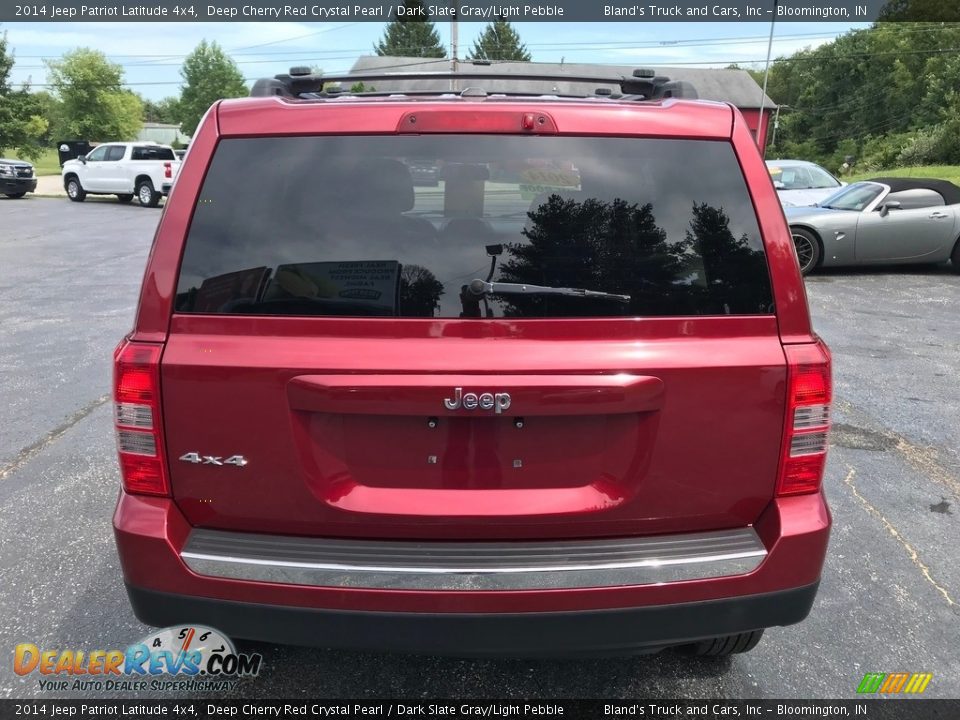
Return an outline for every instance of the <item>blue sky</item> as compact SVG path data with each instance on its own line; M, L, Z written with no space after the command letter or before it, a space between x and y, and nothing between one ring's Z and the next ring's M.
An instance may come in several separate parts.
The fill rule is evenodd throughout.
M180 93L179 67L183 57L203 39L213 40L229 51L248 80L283 72L292 65L314 65L330 72L347 70L359 55L372 53L372 45L382 36L384 24L371 22L337 23L300 23L278 22L256 23L156 23L108 22L100 23L5 23L0 31L6 31L17 60L11 77L16 84L29 79L38 90L46 81L43 58L56 58L75 47L96 47L124 67L126 84L150 100ZM585 62L650 66L674 64L720 66L733 62L763 63L770 26L766 23L633 23L629 22L585 23L517 23L515 26L536 62ZM773 56L789 54L804 47L820 45L853 28L868 27L868 23L789 22L775 26ZM464 56L483 27L483 23L459 23L460 57ZM443 43L450 45L450 23L442 22L437 25Z

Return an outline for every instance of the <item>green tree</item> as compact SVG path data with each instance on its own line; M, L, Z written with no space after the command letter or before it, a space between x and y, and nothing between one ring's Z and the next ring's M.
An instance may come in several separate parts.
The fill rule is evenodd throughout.
M402 56L432 58L446 58L446 51L440 43L440 39L433 22L429 18L421 0L404 0L405 13L389 23L381 40L373 46L378 56Z
M884 22L901 21L928 21L935 20L939 22L955 22L960 21L960 10L955 3L947 2L940 0L889 0L880 11L879 20Z
M500 60L529 62L532 58L525 46L521 41L520 36L508 21L500 19L496 19L485 28L474 42L473 47L467 57L471 60Z
M188 135L192 135L204 114L217 100L228 98L242 97L248 95L248 89L241 73L236 64L220 47L217 43L203 40L185 60L180 72L185 82L179 102L179 119L182 124L181 131Z
M143 99L144 122L148 122L174 124L180 123L180 102L178 98L174 97L166 97L159 101L154 101L147 99Z
M951 24L898 22L877 24L868 29L850 32L825 45L777 59L771 66L768 94L777 102L790 107L781 112L777 156L797 156L817 161L836 171L846 155L855 155L857 168L876 170L924 158L929 162L949 162L956 152L954 143L948 142L956 134L943 128L956 116L952 98L960 84L960 58L950 50L960 44L960 27Z
M123 88L123 68L118 64L109 62L102 52L86 48L80 48L65 54L59 61L47 61L49 82L60 99L63 119L61 132L73 138L106 141L134 139L142 125L142 102L135 93Z
M10 85L9 78L14 62L14 57L8 50L7 37L5 31L0 37L0 155L5 148L13 149L21 156L35 160L41 153L41 141L48 129L48 123L42 114L42 107L25 83L17 90Z
M46 90L41 90L32 93L32 100L38 104L40 117L47 121L47 130L40 139L42 145L51 145L66 137L62 132L63 122L63 114L60 100L52 93Z

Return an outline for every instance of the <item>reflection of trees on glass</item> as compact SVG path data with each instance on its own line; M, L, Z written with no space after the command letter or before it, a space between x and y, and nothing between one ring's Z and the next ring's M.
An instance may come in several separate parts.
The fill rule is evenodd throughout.
M682 270L679 245L667 243L666 232L657 226L650 204L641 205L618 199L608 202L593 198L580 202L553 194L535 210L527 213L532 225L523 232L530 243L509 245L508 249L512 257L502 265L499 281L579 288L631 295L632 301L629 306L612 301L550 296L508 296L501 299L506 316L658 314L677 311L675 298L672 303L667 290Z
M603 283L605 291L628 294L632 297L628 313L642 315L664 315L678 312L676 293L671 284L681 275L683 268L680 256L683 250L681 245L667 242L667 233L656 224L650 202L644 205L630 204L620 198L607 204L607 220L597 252L598 270L598 283ZM606 290L611 284L617 290Z
M729 227L730 219L723 209L703 204L694 204L689 229L686 234L685 244L691 252L688 257L699 257L705 282L706 302L701 303L701 314L743 314L769 312L760 298L768 299L770 295L769 279L765 257L762 250L752 248L746 232L736 239Z
M591 198L580 201L554 194L529 214L530 226L522 232L530 242L508 245L510 259L501 264L499 281L576 288L631 295L630 305L608 300L542 295L504 295L499 298L506 316L553 316L735 314L768 312L769 282L763 250L753 248L746 232L736 239L730 228L730 217L720 208L703 203L693 205L688 229L681 241L669 242L666 231L657 225L650 204L630 203L620 198L609 201Z
M440 295L443 294L443 284L439 282L431 271L419 265L405 265L401 268L399 283L399 316L412 317L432 317L439 302Z

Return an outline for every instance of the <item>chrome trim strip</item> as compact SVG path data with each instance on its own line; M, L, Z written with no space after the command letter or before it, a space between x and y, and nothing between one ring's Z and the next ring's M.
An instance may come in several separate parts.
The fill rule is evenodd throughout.
M488 542L364 541L276 536L194 529L180 556L193 572L208 576L254 581L312 586L378 589L441 590L504 590L549 589L640 585L739 575L756 569L768 552L752 527L712 532L607 540Z

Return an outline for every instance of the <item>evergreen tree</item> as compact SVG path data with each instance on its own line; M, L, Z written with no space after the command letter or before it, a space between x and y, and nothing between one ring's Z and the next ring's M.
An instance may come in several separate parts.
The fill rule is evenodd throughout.
M438 58L446 58L446 51L442 45L434 24L430 19L424 6L422 0L404 0L405 12L388 24L382 40L373 46L378 56Z
M473 47L467 58L471 60L501 60L530 62L531 56L521 41L519 35L508 21L500 19L496 19L488 25L474 42Z

